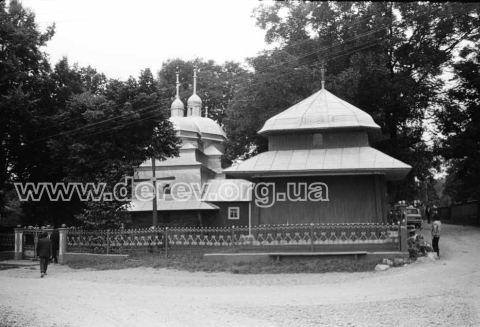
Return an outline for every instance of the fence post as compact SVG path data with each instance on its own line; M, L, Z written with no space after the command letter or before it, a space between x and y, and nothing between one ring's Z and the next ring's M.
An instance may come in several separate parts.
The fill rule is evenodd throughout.
M23 228L16 228L14 229L15 233L15 241L14 258L15 260L19 260L22 259L23 251Z
M236 246L235 245L235 240L234 227L235 229L234 225L232 225L231 230L232 243L232 247Z
M68 228L59 228L59 255L58 259L60 264L64 264L66 260L67 246L67 242Z
M403 222L399 224L399 238L400 248L400 252L407 252L408 250L408 232L406 227L406 223L404 224Z
M106 253L108 256L109 252L109 245L110 241L109 243L110 239L109 241L110 233L110 229L107 229L106 240Z
M168 256L168 227L165 227L165 231L164 235L165 239L164 238L165 248L165 260L167 260Z
M310 232L311 244L311 252L314 252L314 236L313 232L314 228L314 224L312 222L311 224Z

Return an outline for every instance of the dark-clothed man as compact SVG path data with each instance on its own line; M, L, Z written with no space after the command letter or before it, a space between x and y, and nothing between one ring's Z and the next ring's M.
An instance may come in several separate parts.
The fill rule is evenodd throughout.
M425 210L425 215L427 219L429 225L431 222L431 214L432 214L430 206L427 205L427 206Z
M48 234L47 232L43 232L40 236L38 240L36 250L37 254L40 258L40 266L41 278L43 278L47 273L47 269L49 260L52 254L52 243L50 239L48 238Z

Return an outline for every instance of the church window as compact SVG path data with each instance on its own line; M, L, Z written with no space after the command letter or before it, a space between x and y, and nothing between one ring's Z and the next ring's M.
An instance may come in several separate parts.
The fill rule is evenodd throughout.
M228 207L228 219L234 220L238 220L240 218L239 215L240 208L238 207Z

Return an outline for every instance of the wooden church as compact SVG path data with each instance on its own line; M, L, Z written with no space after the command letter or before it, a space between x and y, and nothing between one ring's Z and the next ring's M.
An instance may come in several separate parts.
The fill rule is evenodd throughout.
M183 105L178 96L178 79L177 75L177 98L172 105L170 118L182 143L179 157L161 162L156 169L159 175L176 177L169 186L173 189L176 183L195 182L202 197L179 203L172 197L156 203L159 213L165 218L159 221L176 226L213 226L324 223L378 223L387 222L386 181L403 179L412 167L370 147L370 142L381 136L380 128L367 113L340 99L324 89L322 81L322 90L266 121L259 133L268 139L268 151L223 170L220 161L226 136L221 127L211 119L201 116L201 100L195 93L195 76L194 81L194 94L189 98L186 116ZM141 227L151 226L152 206L150 202L134 202L131 209L135 225ZM146 162L137 169L137 174L146 177L151 176L151 162ZM224 192L233 184L240 186L237 192ZM204 188L207 183L210 187Z
M386 222L386 180L401 180L410 172L411 167L371 147L369 142L380 136L380 128L367 113L340 99L325 89L322 81L322 89L306 99L266 121L259 133L268 139L268 151L260 154L224 171L227 176L247 179L258 185L266 185L268 192L262 193L256 189L252 214L252 223L256 225L262 224L333 223L379 223ZM321 196L311 198L304 193L320 189ZM268 194L266 201L264 194Z

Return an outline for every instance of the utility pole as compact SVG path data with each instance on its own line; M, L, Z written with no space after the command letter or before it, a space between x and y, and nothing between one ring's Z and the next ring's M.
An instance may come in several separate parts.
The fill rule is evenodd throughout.
M136 179L136 181L152 181L153 190L152 209L152 225L156 228L158 224L157 211L157 185L156 181L159 180L175 180L175 176L161 177L157 178L156 175L156 160L153 156L151 159L152 163L152 178L150 179Z

